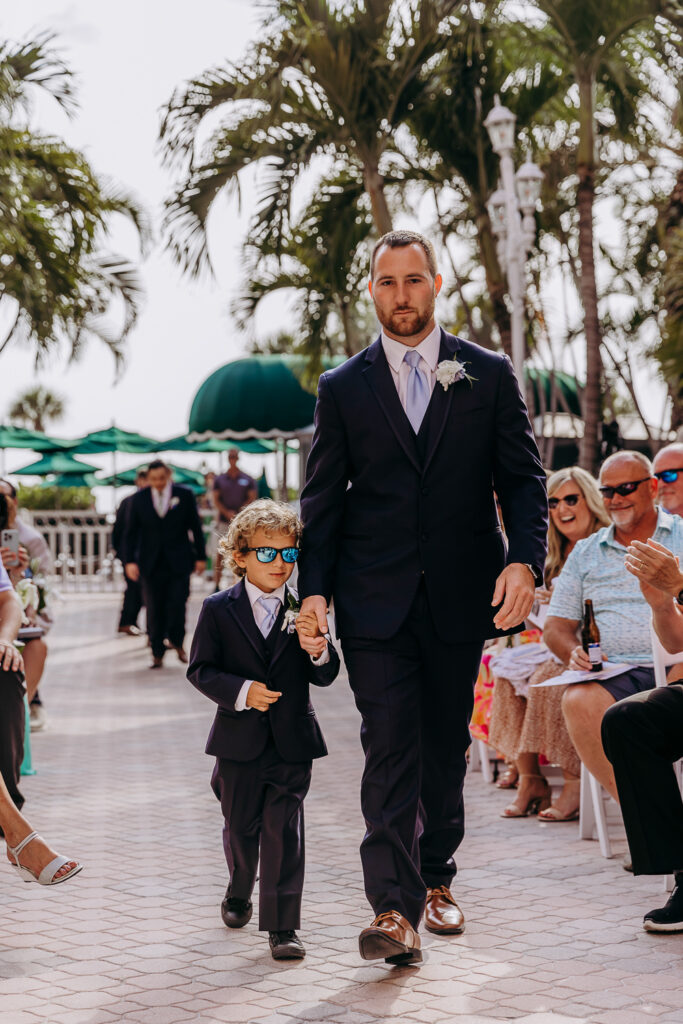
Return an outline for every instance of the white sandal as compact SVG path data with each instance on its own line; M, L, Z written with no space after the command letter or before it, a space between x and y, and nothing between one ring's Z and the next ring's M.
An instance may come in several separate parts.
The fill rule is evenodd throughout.
M19 859L20 852L34 839L42 839L37 832L33 831L14 848L7 846L9 853L13 856L16 863L11 866L18 870L25 883L35 881L42 885L49 885L58 884L68 879L82 870L83 865L77 862L75 867L65 874L57 878L54 877L60 869L65 865L73 862L72 859L58 855L43 868L38 876L32 870L20 864Z

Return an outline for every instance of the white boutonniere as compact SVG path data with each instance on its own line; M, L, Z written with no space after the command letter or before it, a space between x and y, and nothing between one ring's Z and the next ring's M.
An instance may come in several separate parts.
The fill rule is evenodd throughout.
M16 586L15 590L20 599L24 614L22 620L22 625L29 625L29 619L26 613L30 610L37 611L39 604L39 594L38 589L34 583L28 578L21 578Z
M468 374L465 369L465 365L456 360L443 360L437 365L436 372L436 379L441 384L445 391L453 384L460 380L465 379L472 385L477 379Z
M173 508L177 507L180 502L180 500L178 496L173 496L171 499L169 506L169 510L173 509Z
M300 609L300 602L297 594L293 591L288 589L286 593L286 600L287 606L285 610L283 622L281 629L289 634L294 633L296 626L296 622Z

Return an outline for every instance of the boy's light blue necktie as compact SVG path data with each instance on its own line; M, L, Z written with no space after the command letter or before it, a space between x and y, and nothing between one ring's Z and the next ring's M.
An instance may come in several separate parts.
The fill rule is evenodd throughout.
M258 602L265 610L267 614L259 627L264 637L268 636L274 625L278 615L281 602L279 597L269 596L263 595L258 598Z
M408 377L406 395L406 413L415 433L418 433L431 396L429 385L426 376L418 367L421 358L420 353L414 350L410 350L404 354L404 361L410 366L410 372Z

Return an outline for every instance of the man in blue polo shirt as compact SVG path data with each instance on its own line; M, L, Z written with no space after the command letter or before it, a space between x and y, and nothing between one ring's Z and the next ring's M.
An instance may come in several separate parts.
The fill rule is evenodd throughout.
M650 609L642 595L637 579L625 571L626 548L635 540L644 542L651 538L683 557L683 519L670 515L656 506L657 486L650 461L638 452L620 452L608 457L601 469L600 486L606 510L613 523L576 544L554 586L543 637L551 651L571 669L589 670L590 663L578 637L586 599L592 600L603 653L611 662L623 662L633 666L628 672L607 680L569 686L564 695L563 709L569 733L583 764L616 799L617 793L613 770L602 748L601 724L604 713L614 702L654 686L650 632Z

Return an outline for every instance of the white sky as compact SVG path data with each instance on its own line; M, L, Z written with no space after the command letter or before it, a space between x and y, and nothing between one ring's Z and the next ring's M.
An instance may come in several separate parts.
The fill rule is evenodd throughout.
M70 122L50 99L36 104L32 125L57 134L84 151L99 174L106 175L130 189L145 206L157 227L163 198L169 193L170 179L155 150L160 111L177 85L228 58L238 59L256 33L259 17L258 6L248 0L196 0L191 4L177 0L120 0L113 6L97 0L29 0L24 4L3 4L0 25L1 38L17 40L47 29L57 32L59 49L78 77L79 112ZM211 252L217 271L216 280L189 281L158 245L141 267L147 291L146 307L128 342L126 370L115 383L112 360L104 347L94 340L76 365L57 358L36 374L30 350L8 349L0 359L0 422L12 397L38 380L66 396L66 417L51 428L57 435L74 436L112 424L160 437L186 432L192 398L205 378L220 365L243 354L248 340L237 333L227 310L240 278L240 251L254 189L247 182L242 216L235 204L219 203L212 219ZM286 328L287 306L283 303L268 306L259 317L256 332L262 336ZM657 423L662 400L661 388L650 378L645 385L647 413ZM118 225L112 247L136 258L135 236L127 226ZM7 455L9 469L26 463L26 452ZM262 460L243 460L250 472L260 472ZM556 287L549 281L547 301L554 306Z

